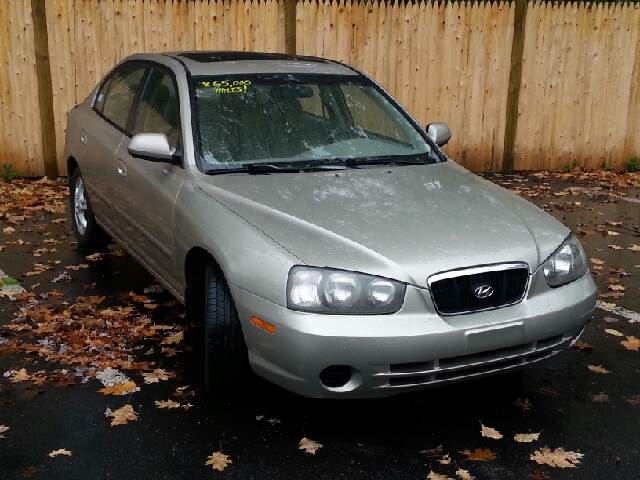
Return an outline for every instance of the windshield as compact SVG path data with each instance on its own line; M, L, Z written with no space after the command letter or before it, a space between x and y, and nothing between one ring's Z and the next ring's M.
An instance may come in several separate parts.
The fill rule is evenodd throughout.
M218 77L196 77L195 82L197 121L199 147L204 169L235 167L258 163L283 164L301 162L319 164L358 159L419 157L430 163L440 160L433 148L405 116L372 83L361 77L326 75L288 75L280 74Z

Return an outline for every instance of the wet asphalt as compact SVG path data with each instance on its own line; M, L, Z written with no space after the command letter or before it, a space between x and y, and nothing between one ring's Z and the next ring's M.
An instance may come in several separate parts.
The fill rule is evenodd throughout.
M102 386L96 381L70 386L12 384L0 376L0 423L11 427L0 442L0 479L201 479L224 478L249 479L425 479L430 470L453 478L458 467L468 470L476 479L640 479L640 407L626 400L640 393L640 351L628 351L603 330L609 327L640 338L640 325L597 309L582 338L594 347L588 352L573 349L519 372L380 400L331 401L300 398L255 378L237 379L247 387L233 394L215 389L207 394L198 384L200 371L183 356L157 359L163 367L178 374L176 379L143 387L129 397L104 396L96 391ZM622 221L621 235L613 238L599 232L580 237L589 255L630 273L621 280L626 289L624 297L611 301L632 311L640 311L640 253L609 248L607 244L640 244L640 203L624 201L614 196L580 195L565 197L542 196L530 198L574 229L591 229L608 221ZM61 269L46 272L37 277L23 277L35 261L29 244L0 252L0 269L20 280L25 288L38 292L59 288L69 302L79 295L104 295L116 302L132 291L140 292L154 280L130 257L109 257L73 274L71 283L49 283ZM67 223L51 224L52 215L44 214L21 226L20 238L37 246L45 236L62 240L54 257L62 266L87 262L74 245ZM560 469L536 464L528 458L533 451L544 446L580 452L585 455L576 469ZM177 386L191 384L196 392L190 411L156 409L153 401L168 398ZM118 408L128 401L137 409L139 421L112 428L104 416L105 408ZM155 322L180 322L180 309L172 305L169 293L154 296L164 305L153 312ZM33 355L0 355L0 372L39 363ZM204 465L207 456L218 449L231 456L233 463L221 473ZM489 447L497 459L484 462L466 460L461 451ZM303 435L324 445L314 456L296 448ZM0 298L0 326L13 318L15 304ZM505 436L500 441L481 437L479 421L500 431ZM513 442L514 433L541 432L540 441L530 444ZM73 451L72 457L49 458L46 454L61 447ZM439 448L453 458L451 465L441 465L434 450ZM602 375L591 372L587 365L604 365L611 373ZM601 291L606 291L608 274L595 276ZM513 403L518 399L529 399L531 406L527 411ZM595 402L592 395L606 393L609 401ZM529 176L532 189L542 181ZM567 185L553 184L558 191ZM504 182L506 177L492 177Z

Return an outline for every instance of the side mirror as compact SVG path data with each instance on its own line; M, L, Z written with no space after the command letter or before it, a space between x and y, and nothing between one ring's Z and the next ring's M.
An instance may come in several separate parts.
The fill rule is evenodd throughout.
M447 124L438 122L427 125L426 132L430 139L440 147L446 145L452 137L452 133Z
M167 136L161 133L141 133L133 136L129 143L128 150L129 154L134 157L150 161L175 164L177 160L176 153L176 149L170 147Z

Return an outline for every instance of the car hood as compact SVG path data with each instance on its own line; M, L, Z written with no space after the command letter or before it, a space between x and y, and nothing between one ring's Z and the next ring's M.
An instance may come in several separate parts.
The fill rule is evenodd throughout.
M202 177L201 188L296 257L300 263L358 271L385 276L421 286L426 286L427 277L434 273L457 268L505 262L524 261L534 270L557 248L569 233L567 228L537 207L504 189L469 172L455 163L449 161L431 165L378 167L322 172L284 173L264 175L231 174Z

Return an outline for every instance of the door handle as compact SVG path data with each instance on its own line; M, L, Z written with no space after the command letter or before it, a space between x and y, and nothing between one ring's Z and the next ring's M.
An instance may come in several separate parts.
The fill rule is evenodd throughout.
M127 170L125 166L118 166L117 168L117 172L120 176L125 177L127 174Z

